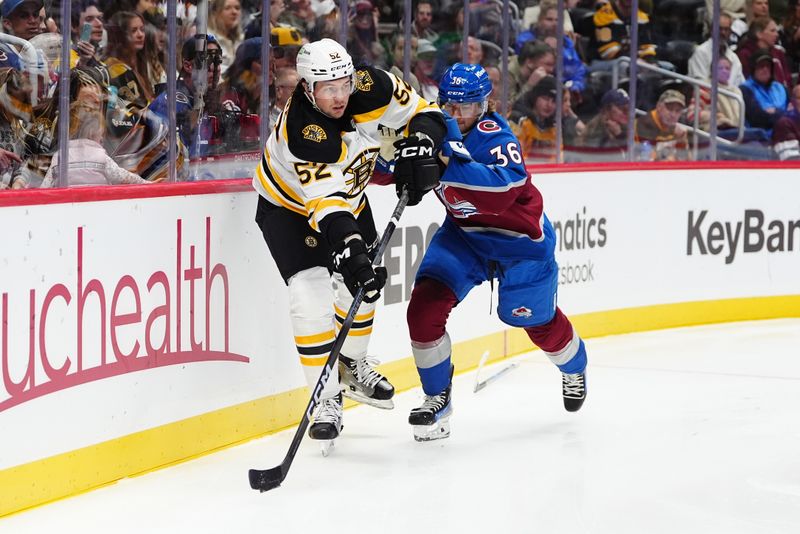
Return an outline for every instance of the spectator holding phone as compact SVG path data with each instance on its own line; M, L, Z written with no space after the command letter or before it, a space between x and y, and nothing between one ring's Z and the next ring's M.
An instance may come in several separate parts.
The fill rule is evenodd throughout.
M89 67L93 67L101 64L97 55L98 47L104 36L104 15L100 8L97 0L82 0L73 7L71 25L73 45L76 57L71 67L73 68L78 64Z

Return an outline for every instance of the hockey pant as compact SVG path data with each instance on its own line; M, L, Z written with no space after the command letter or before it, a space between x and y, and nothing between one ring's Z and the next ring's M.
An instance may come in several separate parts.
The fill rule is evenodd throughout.
M290 314L295 342L308 385L311 390L319 378L334 343L335 337L344 321L353 299L339 274L331 275L325 267L313 267L297 273L289 279ZM364 303L360 307L342 348L342 354L352 359L360 359L366 356L371 333L376 303ZM338 363L334 362L333 369L321 395L323 399L332 397L339 393Z
M556 305L557 269L555 261L539 262L525 262L498 264L498 314L504 323L524 329L530 338L563 373L584 372L587 362L585 346L568 319ZM459 266L455 256L447 259L448 269L439 269L423 260L407 311L407 319L414 357L424 392L428 395L440 394L449 385L451 361L451 342L446 330L446 323L450 313L459 300L456 292L464 296L478 283L491 278L491 273L476 268L476 263Z

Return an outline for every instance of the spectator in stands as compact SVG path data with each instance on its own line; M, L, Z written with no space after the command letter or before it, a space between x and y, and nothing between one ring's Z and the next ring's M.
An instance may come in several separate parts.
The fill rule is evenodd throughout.
M324 38L338 39L339 27L339 12L337 8L337 4L332 0L323 0L313 5L315 13L317 17L314 26L307 35L309 43Z
M579 145L591 149L592 153L597 153L603 160L616 161L626 161L628 129L629 96L622 88L608 90L601 98L599 113L587 123L585 131L579 139Z
M178 130L183 144L189 147L190 154L195 156L200 154L201 143L197 142L197 128L200 121L194 109L196 95L192 78L192 73L194 69L195 49L195 40L191 38L184 42L181 52L182 63L177 82L176 101L176 114ZM208 93L213 93L217 88L220 77L220 69L222 61L222 49L214 36L209 34L207 40L207 87ZM167 93L161 93L150 106L151 111L167 120ZM205 98L205 102L209 104L204 110L207 115L216 112L213 99Z
M758 50L767 49L775 63L773 78L780 83L784 84L787 88L792 85L791 72L784 51L777 45L778 35L778 28L775 22L769 17L760 17L752 20L747 36L738 44L737 53L742 65L745 78L750 77L752 73L749 58Z
M220 100L221 106L224 110L237 111L243 113L260 114L262 67L261 59L262 37L247 39L240 44L236 51L235 57L229 68L222 75L222 82L219 87ZM278 70L277 61L271 61L270 66L273 71Z
M104 132L104 118L98 107L79 101L73 103L70 108L70 129L68 175L68 186L85 186L115 184L150 184L162 181L163 177L149 181L120 167L108 154L102 144ZM57 185L59 158L59 152L55 152L41 188L50 188Z
M259 10L252 13L244 24L244 39L248 39L262 36L262 11ZM277 27L279 24L278 22L286 8L284 0L271 0L269 13L270 15L270 29Z
M209 32L214 34L222 50L222 64L221 69L223 73L230 66L235 56L236 49L245 38L241 27L241 5L239 0L211 0L209 4L209 15L208 24Z
M655 108L647 115L636 120L635 125L635 141L642 154L640 159L654 161L681 161L689 158L688 147L688 133L686 128L678 122L685 112L686 108L686 98L680 91L673 89L668 89L660 95Z
M537 85L544 77L553 75L555 71L555 52L549 45L532 41L523 44L523 48L516 61L509 61L509 101L515 103L519 98Z
M601 60L612 60L623 56L630 57L630 26L632 5L631 0L610 0L599 3L594 16L595 34L595 40L598 54ZM652 40L649 19L648 15L640 8L638 14L638 57L650 61L655 61L656 47Z
M500 103L503 100L502 95L503 90L502 73L499 67L495 66L485 67L487 74L492 83L492 91L489 96L490 100L494 101L498 114L501 108ZM511 108L507 103L505 110L507 111Z
M756 18L770 17L769 0L745 0L745 17L734 20L732 27L732 34L731 39L737 46L750 30L750 26Z
M738 128L740 116L739 103L732 97L718 93L717 106L717 126L718 130ZM699 101L692 98L689 105L686 118L690 124L694 124L695 110L699 109L698 125L702 129L709 132L711 113L711 93L709 89L700 88ZM732 62L726 57L720 57L718 62L717 77L719 88L741 95L738 86L731 83L732 69ZM710 83L710 78L705 80Z
M41 29L41 25L44 21L43 4L42 0L3 0L0 6L0 14L2 14L2 24L4 32L11 35L25 40L29 40L36 35L42 33Z
M122 11L115 14L109 23L108 34L108 42L105 52L104 61L108 69L111 85L115 87L118 97L125 101L130 111L135 113L144 109L153 98L154 92L154 86L148 75L147 61L145 51L145 41L144 20L140 14L133 12Z
M310 0L289 0L289 5L280 18L279 22L289 25L298 29L305 35L309 35L313 29L317 21L317 16L313 8ZM350 12L352 14L352 7Z
M533 40L543 41L555 51L557 47L556 35L557 23L557 6L553 0L545 0L540 3L539 20L529 30L520 34L517 39L516 48L519 53L524 43ZM571 83L570 91L578 97L586 88L586 80L587 70L580 57L571 38L565 35L563 45L564 80Z
M378 22L379 12L369 0L358 0L350 14L351 16L347 49L351 56L355 65L365 64L383 68L386 64L385 52L378 38Z
M392 65L388 70L398 78L403 79L413 87L415 91L420 92L420 88L419 81L415 74L418 39L412 35L410 43L410 58L409 73L408 77L404 77L403 71L404 65L404 53L405 39L403 33L395 33L392 39L392 54L390 60Z
M98 48L104 37L104 14L99 8L98 0L82 0L73 4L71 15L71 28L74 51L74 60L71 64L72 69L79 64L83 66L95 67L100 65L98 53ZM89 40L84 42L81 38L82 30L85 24L89 24L91 28Z
M556 87L555 79L551 76L546 76L536 84L534 88L524 95L520 100L528 105L524 115L519 120L510 123L520 143L524 156L539 159L552 159L554 155L553 149L555 145Z
M153 83L154 89L154 94L160 93L166 86L167 81L166 54L166 19L159 13L150 13L144 17L157 24L150 23L146 22L145 27L145 45L144 49L147 68L148 78ZM162 27L155 25L163 23Z
M419 39L417 46L417 58L413 73L417 79L420 87L420 93L425 100L433 102L437 101L439 92L438 81L434 78L435 64L437 55L437 51L432 42L426 39Z
M438 33L434 31L432 26L434 7L432 0L418 0L414 12L414 18L412 23L411 34L421 39L426 39L434 43L439 37ZM402 29L402 19L401 21L401 31Z
M787 110L789 98L788 92L785 86L774 78L775 61L769 50L763 49L755 52L750 58L750 67L752 74L741 87L742 94L745 102L745 115L748 126L771 131L777 121Z
M729 41L731 34L731 26L733 19L729 13L721 13L719 23L720 57L726 57L731 67L729 84L737 86L744 82L745 78L742 72L742 67L738 55L730 48ZM688 63L688 74L692 77L705 80L711 78L712 45L713 44L711 36L709 39L697 46Z
M482 64L484 57L484 52L483 47L480 41L476 37L469 36L467 42L467 62L471 64Z
M782 36L781 41L784 47L793 72L796 72L800 67L800 2L797 0L790 0L787 12L782 25Z
M772 134L772 146L778 157L782 161L795 161L800 160L800 84L793 87L791 101L792 103L791 108L786 114L776 121Z
M275 124L279 115L283 110L290 96L291 96L299 81L299 76L296 70L291 68L284 68L276 70L275 81L275 102L271 111L270 124Z
M285 26L272 28L270 42L271 45L276 69L289 67L290 68L296 67L296 60L299 49L302 45L302 39L300 33L296 28Z

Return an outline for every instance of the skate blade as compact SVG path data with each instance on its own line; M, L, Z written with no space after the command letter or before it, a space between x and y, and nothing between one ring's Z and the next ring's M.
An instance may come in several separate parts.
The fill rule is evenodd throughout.
M412 425L413 433L415 441L420 442L434 441L435 440L448 438L450 434L450 426L449 422L446 418L445 420L441 420L431 425Z
M385 410L390 410L394 408L393 399L379 400L374 399L353 391L348 388L343 388L342 390L343 396L350 399L366 405Z
M333 450L335 446L335 440L325 440L320 443L322 456L327 458Z

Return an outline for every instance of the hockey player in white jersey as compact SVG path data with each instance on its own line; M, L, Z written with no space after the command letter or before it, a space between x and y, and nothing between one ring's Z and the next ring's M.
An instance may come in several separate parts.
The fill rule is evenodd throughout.
M259 197L256 220L289 291L291 320L297 349L310 388L316 383L358 288L366 289L366 296L341 351L338 368L327 381L309 429L311 439L332 440L338 436L342 427L342 394L381 408L392 409L394 389L366 357L376 303L386 279L386 269L372 266L372 247L379 241L365 190L373 171L380 144L378 124L406 130L406 136L398 141L395 178L398 194L405 188L409 193L409 205L417 204L425 193L438 185L439 170L432 153L440 147L446 129L440 108L423 100L409 85L392 74L373 67L355 68L346 50L334 40L326 39L304 45L297 55L297 70L301 80L277 121L269 137L253 181Z

